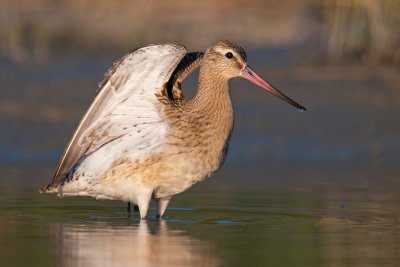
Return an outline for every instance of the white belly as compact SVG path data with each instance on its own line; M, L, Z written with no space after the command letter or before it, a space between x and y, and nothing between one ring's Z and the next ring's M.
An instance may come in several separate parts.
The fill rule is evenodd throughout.
M194 184L206 178L218 169L220 156L208 155L197 149L183 150L179 150L169 147L165 147L158 152L141 159L135 159L127 155L122 155L118 158L114 160L106 157L106 155L98 152L91 155L84 159L73 173L70 180L59 187L59 191L61 196L82 195L92 196L98 199L117 199L136 203L138 197L144 191L152 190L153 194L153 198L157 198L174 195L186 190Z

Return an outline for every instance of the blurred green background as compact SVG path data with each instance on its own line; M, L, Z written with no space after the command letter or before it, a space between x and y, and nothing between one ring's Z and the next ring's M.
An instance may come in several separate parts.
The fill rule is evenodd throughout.
M64 57L74 54L81 56L106 56L131 50L136 47L151 43L168 42L179 42L193 49L202 49L214 41L220 39L232 39L249 48L261 47L310 45L318 50L311 52L304 48L304 53L330 60L351 59L370 63L399 64L400 60L399 44L400 2L396 0L300 0L264 1L258 0L206 1L158 1L146 0L126 1L122 0L112 1L102 0L93 2L82 0L61 1L53 0L23 1L2 0L0 4L0 52L2 56L21 64L50 62L54 57Z

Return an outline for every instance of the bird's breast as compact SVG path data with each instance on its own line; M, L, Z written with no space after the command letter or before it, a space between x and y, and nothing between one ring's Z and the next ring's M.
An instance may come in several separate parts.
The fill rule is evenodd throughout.
M227 151L230 135L233 125L233 114L230 114L225 118L217 120L199 115L188 119L182 118L176 121L172 125L171 132L168 137L168 145L172 150L176 150L178 154L180 154L191 164L190 168L199 172L205 178L218 169L224 161Z

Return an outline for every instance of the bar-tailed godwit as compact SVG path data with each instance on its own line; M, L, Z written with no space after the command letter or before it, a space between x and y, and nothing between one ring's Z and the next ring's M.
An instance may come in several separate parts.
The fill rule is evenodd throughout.
M91 196L100 199L115 199L133 203L139 207L141 219L146 217L151 199L158 200L158 216L162 216L172 196L186 190L194 184L210 176L221 167L226 155L234 120L234 114L229 90L230 80L236 77L242 77L263 88L301 110L305 109L258 76L247 64L245 51L239 46L229 41L217 41L204 52L187 53L186 47L172 44L152 45L138 49L117 61L107 73L94 100L80 122L64 152L51 183L40 191L48 193L57 193L61 196ZM181 82L197 67L200 68L197 95L192 99L186 99L181 90Z

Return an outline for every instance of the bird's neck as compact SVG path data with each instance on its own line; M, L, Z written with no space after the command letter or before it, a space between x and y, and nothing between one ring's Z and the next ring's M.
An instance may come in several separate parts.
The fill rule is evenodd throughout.
M220 75L218 71L212 66L202 65L200 69L198 91L195 97L187 102L179 108L178 112L172 113L177 116L172 122L176 131L170 131L170 143L186 151L188 147L193 153L193 161L199 160L198 164L203 164L204 173L202 178L217 170L224 160L227 151L228 143L233 124L234 116L229 90L229 81Z
M229 89L229 81L224 77L212 66L203 65L200 69L198 90L197 94L187 105L189 111L188 113L191 124L196 131L195 135L199 136L201 142L205 142L215 150L217 154L215 156L217 166L223 161L220 152L225 153L234 121L234 114Z
M190 102L191 110L199 114L209 117L216 121L229 119L233 119L233 112L231 99L229 89L230 84L229 80L222 76L218 70L212 66L208 66L205 64L200 67L199 80L198 87L198 91L196 95Z

